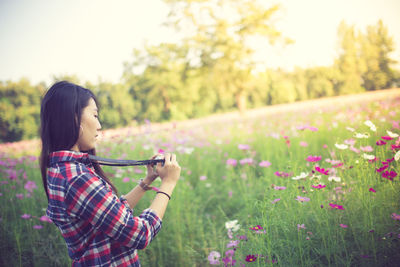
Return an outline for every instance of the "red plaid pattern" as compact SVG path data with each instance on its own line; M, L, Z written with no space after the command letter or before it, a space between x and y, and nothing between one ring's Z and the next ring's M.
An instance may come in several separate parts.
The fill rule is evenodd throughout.
M161 229L162 221L151 209L146 209L137 217L133 217L133 212L124 198L118 198L113 192L109 184L96 174L86 153L70 151L58 151L50 154L50 165L47 176L49 199L47 214L60 230L67 244L69 255L73 261L72 266L141 266L137 253L137 249L144 249Z

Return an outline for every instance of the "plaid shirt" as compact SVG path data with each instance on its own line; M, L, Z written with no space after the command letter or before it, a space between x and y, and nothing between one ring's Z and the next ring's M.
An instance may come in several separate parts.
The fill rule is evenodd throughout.
M68 247L68 252L73 261L72 266L141 266L137 253L137 249L144 249L151 241L161 228L162 221L151 209L147 209L138 217L134 217L126 199L116 197L108 183L95 173L87 153L68 151L58 151L50 154L50 165L47 175L49 199L47 214L60 230Z

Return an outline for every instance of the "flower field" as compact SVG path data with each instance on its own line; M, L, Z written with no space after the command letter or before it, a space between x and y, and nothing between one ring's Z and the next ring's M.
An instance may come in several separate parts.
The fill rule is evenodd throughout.
M156 132L149 121L142 135L126 132L104 137L97 147L97 155L122 159L148 159L156 152L175 152L182 169L181 178L173 194L163 221L162 230L151 244L138 254L144 266L397 266L400 258L400 96L375 100L331 105L309 106L301 109L219 121L213 121L186 128L174 127ZM70 262L65 244L58 230L45 215L47 200L42 187L36 152L24 153L16 150L0 153L0 266L69 266ZM145 173L145 167L103 167L122 194L127 193ZM149 191L134 211L137 215L151 203L155 193ZM157 180L155 186L161 183Z

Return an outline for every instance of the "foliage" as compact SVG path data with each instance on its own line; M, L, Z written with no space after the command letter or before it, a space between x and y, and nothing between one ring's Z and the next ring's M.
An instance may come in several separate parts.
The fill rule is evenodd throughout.
M161 231L145 250L138 251L142 266L208 266L236 261L236 266L310 266L395 266L399 261L400 237L399 170L400 142L400 125L399 98L382 97L383 101L372 97L369 101L353 101L351 106L339 101L329 104L325 101L299 109L293 104L287 110L228 120L222 119L160 132L150 127L145 135L135 136L122 131L114 137L103 139L96 149L99 154L111 158L146 159L161 149L175 153L182 168L181 177L169 203ZM0 248L8 253L0 253L0 266L71 266L65 243L57 227L44 216L47 202L42 186L36 154L15 157L11 154L0 154ZM103 167L122 195L128 193L144 175L145 167ZM149 190L134 211L136 216L150 204L155 194ZM154 186L160 186L160 181L156 180Z

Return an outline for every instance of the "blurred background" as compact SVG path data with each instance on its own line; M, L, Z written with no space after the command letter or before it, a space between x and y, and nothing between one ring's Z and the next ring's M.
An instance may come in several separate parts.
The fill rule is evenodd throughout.
M311 99L400 87L400 21L398 0L355 0L351 1L289 0L276 1L216 0L148 0L84 1L0 0L0 142L4 143L37 138L41 97L51 84L59 80L68 80L89 88L97 95L101 107L100 118L104 129L139 125L146 122L178 121L232 111L244 112L248 109Z

